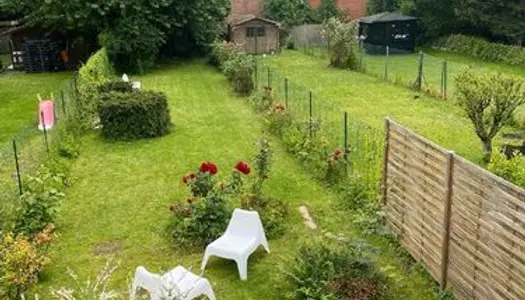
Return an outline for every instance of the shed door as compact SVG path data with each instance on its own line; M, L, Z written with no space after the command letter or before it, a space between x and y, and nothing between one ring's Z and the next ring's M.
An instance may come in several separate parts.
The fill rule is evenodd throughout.
M268 47L267 42L267 32L265 27L261 25L247 25L246 29L245 50L250 53L263 53L267 52Z

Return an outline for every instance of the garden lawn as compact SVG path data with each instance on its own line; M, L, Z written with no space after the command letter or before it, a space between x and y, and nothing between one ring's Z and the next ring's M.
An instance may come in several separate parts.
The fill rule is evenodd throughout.
M172 119L175 125L172 133L165 137L128 143L112 143L102 140L94 133L83 140L81 157L73 164L71 174L73 186L68 189L57 223L60 239L51 249L52 263L44 275L42 283L34 289L46 296L50 286L58 287L73 282L65 273L68 267L78 272L81 279L92 276L113 256L121 263L112 282L117 289L125 291L135 268L142 265L153 271L169 270L179 264L192 269L198 274L203 251L187 252L171 247L169 237L164 233L171 216L168 207L173 201L186 198L187 190L181 181L183 175L199 166L204 159L217 163L220 177L229 176L233 165L240 159L251 159L256 151L254 143L261 134L261 123L244 99L233 95L223 75L200 61L169 66L152 72L141 78L144 88L163 91L168 95ZM308 204L321 229L352 236L357 233L351 226L352 217L338 209L336 197L314 181L294 159L283 151L278 142L274 142L275 160L265 194L283 199L291 205L291 213L287 233L282 238L269 241L272 252L269 256L259 250L249 261L248 281L240 282L235 264L231 261L212 259L208 265L206 275L212 282L218 299L233 300L260 299L283 299L282 289L287 287L279 278L283 260L293 254L301 243L323 233L313 233L305 229L296 207L302 204ZM434 284L417 269L405 269L384 240L372 239L373 243L385 249L380 258L382 269L393 278L395 299L437 299L433 289Z
M18 72L11 72L0 75L0 145L4 144L14 136L20 130L26 126L34 123L36 128L38 112L38 105L37 94L39 94L44 98L49 97L51 93L55 93L55 98L57 92L61 86L67 79L71 78L71 73L67 72L35 74L29 74Z
M326 59L306 55L296 51L286 51L280 55L272 57L260 58L260 63L275 68L294 82L313 91L318 106L324 103L331 106L338 106L341 112L346 110L352 118L357 118L374 127L382 130L386 116L431 140L477 163L482 163L482 148L471 123L464 114L462 109L450 102L437 98L423 95L407 88L387 83L380 79L361 73L344 70L340 70L329 67ZM496 145L502 141L497 140Z

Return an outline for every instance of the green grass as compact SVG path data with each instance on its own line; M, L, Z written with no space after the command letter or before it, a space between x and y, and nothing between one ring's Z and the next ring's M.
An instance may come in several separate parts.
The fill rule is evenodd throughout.
M203 251L188 253L170 246L170 239L163 232L171 217L167 207L176 199L182 199L188 194L180 176L197 167L204 159L216 162L220 169L219 177L228 175L235 162L240 159L249 159L255 154L254 143L261 134L261 123L244 99L233 95L223 75L203 63L192 62L159 69L141 78L144 88L163 91L168 95L172 119L175 125L173 132L165 137L128 143L108 143L94 134L86 137L83 141L81 157L73 164L71 172L73 186L68 189L57 224L61 239L51 248L52 264L44 274L42 283L34 290L46 295L50 287L71 284L65 272L69 266L78 272L81 278L95 274L112 255L95 256L92 248L103 243L118 242L122 246L115 254L121 264L115 275L113 283L117 289L126 290L129 278L137 266L142 265L153 271L167 270L179 264L198 271ZM287 232L282 238L269 241L272 253L268 256L259 251L250 260L248 281L240 282L234 262L212 259L205 274L213 284L218 299L284 299L280 289L286 286L278 280L283 259L293 254L301 243L326 230L351 236L358 234L351 224L352 216L338 209L336 196L312 180L308 173L274 141L275 161L266 189L268 195L281 198L290 204L292 210ZM375 238L369 240L383 249L380 259L382 269L394 279L394 299L437 299L433 290L434 284L417 269L406 269L385 240ZM305 228L296 209L301 204L307 204L322 231L313 234Z
M0 74L0 120L3 120L0 124L0 145L4 144L14 136L21 129L31 124L35 124L35 128L38 121L38 104L37 93L44 97L49 97L51 93L56 92L67 79L71 78L71 73L67 72L35 74L27 74L19 72L8 72L10 73Z
M432 49L424 49L425 53L427 53L433 56L441 58L453 63L470 66L474 68L483 69L487 69L487 70L505 73L510 73L522 76L525 76L525 70L523 67L508 65L508 64L486 61L481 59L460 54L451 52Z
M293 81L312 90L316 96L317 101L321 101L340 108L340 111L347 111L351 117L359 119L380 130L383 128L384 118L389 117L433 141L477 163L481 163L482 159L481 145L470 122L459 107L451 103L437 98L426 96L403 87L386 83L380 79L361 73L335 69L328 66L327 61L294 51L290 51L278 56L267 58L262 58L262 62L276 68Z

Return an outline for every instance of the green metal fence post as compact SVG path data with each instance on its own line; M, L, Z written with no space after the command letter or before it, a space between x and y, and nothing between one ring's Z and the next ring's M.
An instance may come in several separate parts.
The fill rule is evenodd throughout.
M385 67L384 80L387 81L388 79L388 67L389 61L390 49L388 45L386 48L386 54Z
M448 80L448 63L445 59L443 67L445 69L443 70L444 76L444 86L443 84L444 94L443 92L444 99L447 99Z
M20 171L20 167L18 157L16 141L14 139L12 142L13 146L14 156L16 169L17 179L19 190L19 195L22 196L23 192L22 181Z
M44 113L45 112L41 111L41 124L43 129L44 141L46 148L47 152L49 152L49 144L48 139L47 130L44 117Z
M310 138L314 137L313 136L313 94L311 90L309 93L309 130Z
M287 77L286 76L284 80L285 88L285 101L286 109L289 110L289 82Z

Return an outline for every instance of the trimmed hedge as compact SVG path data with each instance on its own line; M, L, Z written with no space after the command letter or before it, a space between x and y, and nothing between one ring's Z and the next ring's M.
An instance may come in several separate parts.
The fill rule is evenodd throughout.
M495 43L490 42L481 38L462 35L452 35L440 39L435 43L434 48L436 48L458 53L480 58L488 61L501 62L512 65L520 66L521 65L525 66L525 48Z
M95 126L97 119L97 109L100 98L100 94L99 89L104 85L111 81L115 76L115 74L107 55L105 48L103 48L90 57L90 58L87 62L79 71L76 86L78 94L77 108L76 108L78 120L83 130L87 130L91 129Z
M117 92L126 93L130 93L134 91L134 90L130 82L126 82L119 80L115 80L117 81L112 81L105 84L99 87L99 92L102 93Z
M143 138L150 138L162 136L169 133L171 125L170 115L166 95L162 93L147 91L145 92L136 92L128 93L110 92L103 95L99 107L99 114L102 127L102 135L106 138L113 140L133 140Z
M243 51L241 47L232 43L222 42L217 42L212 45L212 50L211 63L218 67L225 75L237 93L243 95L249 95L254 90L255 86L253 75L256 69L256 62L253 56Z

